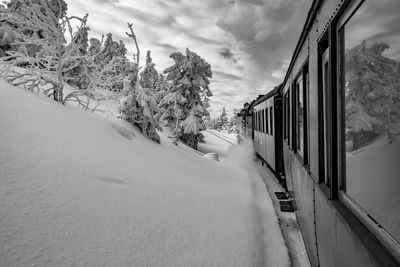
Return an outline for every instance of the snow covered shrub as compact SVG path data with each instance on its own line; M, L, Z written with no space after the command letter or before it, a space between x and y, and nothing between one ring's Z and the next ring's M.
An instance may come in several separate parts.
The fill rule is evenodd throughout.
M81 36L79 32L86 27L87 15L82 18L66 16L67 4L62 0L39 0L29 1L13 0L8 3L6 8L1 8L0 19L0 25L7 25L7 29L13 33L16 37L12 44L14 48L10 50L6 51L7 56L0 58L6 64L6 68L2 69L0 75L9 82L15 85L22 85L31 90L37 89L39 92L42 84L48 84L52 88L42 91L49 96L53 96L54 100L60 102L64 102L63 92L65 75L70 71L79 66L84 58L79 52L82 48L81 43L77 41ZM71 24L71 20L76 20L80 24L77 31L74 32ZM22 67L26 70L17 72L15 67ZM68 44L65 34L69 35L70 42Z
M202 135L200 131L206 128L201 117L210 115L207 110L208 106L208 97L213 96L209 88L209 80L212 76L211 67L207 62L195 53L188 50L187 48L185 56L179 52L173 52L170 56L176 63L164 71L167 76L168 86L167 91L158 106L160 110L158 115L160 119L171 131L171 137L177 145L178 138L196 150L198 142L202 140Z

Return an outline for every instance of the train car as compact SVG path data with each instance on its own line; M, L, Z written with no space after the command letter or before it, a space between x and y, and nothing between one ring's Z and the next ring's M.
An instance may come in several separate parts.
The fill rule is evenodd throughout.
M258 100L265 95L258 95L258 97L250 102L250 104L246 103L244 107L241 111L242 121L241 120L242 127L241 125L242 131L241 135L246 138L249 138L254 139L254 115L253 117L254 109L254 105L257 100Z
M302 31L280 89L283 105L282 129L284 168L288 190L293 199L298 221L312 266L400 266L400 72L400 39L398 27L400 23L400 0L313 0ZM257 153L269 164L273 164L274 146L271 138L270 113L269 108L274 104L272 100L274 96L272 92L254 104L254 145ZM275 135L280 123L275 117L273 129Z
M253 121L253 103L255 102L251 102L244 110L244 114L243 118L245 125L245 137L248 138L253 138L254 134Z
M254 129L254 148L256 153L272 170L278 178L282 178L284 170L283 166L282 139L282 98L281 87L277 86L267 94L255 101L253 105Z

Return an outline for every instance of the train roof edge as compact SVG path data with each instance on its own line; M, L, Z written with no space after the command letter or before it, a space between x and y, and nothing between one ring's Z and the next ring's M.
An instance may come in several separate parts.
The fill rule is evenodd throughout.
M288 79L296 59L305 40L308 32L312 25L312 23L317 14L319 7L323 1L324 0L313 0L310 8L307 15L306 20L303 27L299 38L291 58L291 60L284 79L281 85L284 85Z
M279 84L278 86L274 87L275 88L260 98L256 99L252 106L254 106L253 107L266 100L282 92L282 85L284 84Z

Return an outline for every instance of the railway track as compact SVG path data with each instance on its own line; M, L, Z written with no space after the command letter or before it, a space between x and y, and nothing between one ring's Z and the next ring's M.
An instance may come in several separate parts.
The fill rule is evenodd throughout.
M205 130L205 131L225 141L233 145L236 145L237 143L237 141L231 138L225 136L217 132L212 131L208 129Z

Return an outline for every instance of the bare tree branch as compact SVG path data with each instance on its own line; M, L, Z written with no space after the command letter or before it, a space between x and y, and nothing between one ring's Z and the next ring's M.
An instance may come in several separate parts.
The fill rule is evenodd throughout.
M126 32L126 34L128 37L133 39L136 47L137 52L136 57L136 63L139 68L139 62L140 52L139 47L137 41L137 39L132 27L134 25L131 23L127 23L128 25L129 30L130 28L131 33Z

